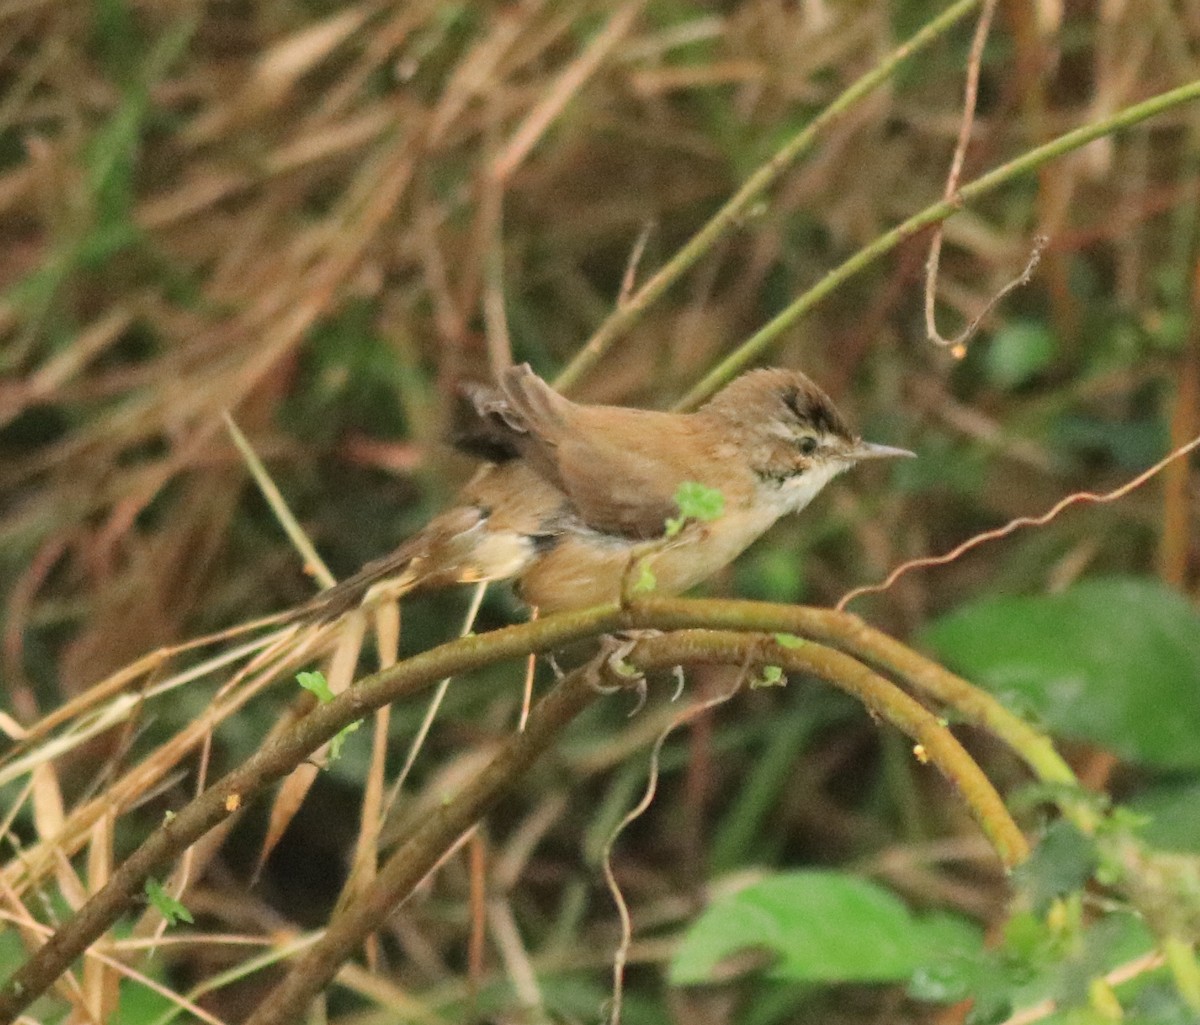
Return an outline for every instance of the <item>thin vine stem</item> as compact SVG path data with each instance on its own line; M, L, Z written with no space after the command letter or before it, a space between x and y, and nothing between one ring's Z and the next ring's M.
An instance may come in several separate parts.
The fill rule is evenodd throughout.
M819 302L850 278L918 232L953 215L959 208L1040 167L1099 138L1136 124L1181 104L1200 98L1200 79L1125 108L1109 117L1071 131L1025 153L962 187L954 197L932 204L876 239L830 272L777 315L727 357L677 403L676 410L695 408L780 339L784 333Z
M614 311L562 371L553 384L561 391L569 391L591 370L617 339L629 330L655 302L693 266L728 232L738 225L746 213L778 180L787 169L812 148L819 136L856 104L890 79L900 65L939 39L980 5L981 0L959 0L886 56L882 61L854 82L756 171L699 231L658 271L639 289Z

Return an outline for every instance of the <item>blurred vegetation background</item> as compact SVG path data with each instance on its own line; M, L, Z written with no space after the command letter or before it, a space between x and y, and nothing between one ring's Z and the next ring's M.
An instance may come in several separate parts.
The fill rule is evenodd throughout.
M472 466L446 446L459 384L489 378L489 353L505 349L552 378L615 309L638 239L647 232L636 281L654 273L779 146L941 8L921 0L866 5L829 0L347 4L10 0L0 5L0 569L5 710L28 725L145 651L304 601L315 588L244 469L220 418L230 410L339 577L392 548L448 499ZM1109 490L1200 431L1200 339L1196 325L1200 109L1186 105L1060 158L949 219L938 290L938 319L949 334L1023 267L1037 233L1051 240L1032 283L1004 300L961 362L925 340L922 294L928 235L916 235L847 283L780 339L766 362L802 368L825 387L866 437L915 449L921 459L849 474L707 586L708 593L827 605L907 559L944 552L976 532L1043 511L1073 489ZM698 720L668 743L657 802L620 841L617 864L637 928L627 1021L947 1021L894 987L669 989L660 969L680 931L728 874L802 865L855 867L913 903L996 926L1008 886L988 849L946 787L847 701L797 679L790 688L756 690ZM905 217L940 198L960 121L969 18L835 122L806 157L617 342L572 393L587 400L666 407L808 285ZM523 868L503 895L538 970L547 1020L592 1020L603 998L616 918L596 868L599 847L642 787L646 747L672 713L661 700L636 717L605 701L483 832L499 863ZM1200 6L1145 0L1029 4L1002 2L986 52L964 181L1074 127L1200 76ZM936 569L911 573L853 609L902 639L969 601L1069 592L1081 578L1121 575L1197 600L1199 485L1182 461L1116 504L1084 506ZM363 732L318 784L256 885L250 879L266 812L253 808L184 899L206 930L263 936L321 925L332 908L353 846L368 743ZM459 854L392 921L377 989L360 980L330 1002L339 1021L538 1020L509 986L513 968L496 920L481 956L469 953L468 864ZM515 666L456 687L413 776L414 803L465 770L512 729L523 670ZM84 799L199 712L213 693L197 686L55 764L68 805ZM1066 750L1087 783L1131 797L1196 786L1197 760L1145 758L1086 732L1091 704ZM211 774L235 764L260 742L288 698L269 694L226 723L213 741ZM468 596L450 591L405 606L404 649L418 651L454 634ZM180 991L246 958L244 950L198 945L159 952L157 976ZM114 846L124 852L196 785L189 766L120 822ZM204 998L211 1013L237 1021L275 976L265 970ZM999 785L1021 781L1013 759L978 737L972 746ZM500 588L488 595L479 630L523 614ZM422 713L398 707L391 726L397 763ZM690 691L715 694L730 678L716 670L691 674ZM1165 696L1157 709L1191 720L1195 698ZM119 1021L152 1021L165 1004L143 1013L129 991ZM995 621L1001 643L1043 608ZM32 811L16 810L11 842L34 835ZM1099 598L1118 630L1141 614Z

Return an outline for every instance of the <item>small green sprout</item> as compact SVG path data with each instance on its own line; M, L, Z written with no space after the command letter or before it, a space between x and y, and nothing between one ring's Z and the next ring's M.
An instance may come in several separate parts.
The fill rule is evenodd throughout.
M296 678L301 687L313 694L321 704L327 704L333 700L334 696L324 675L320 671L314 672L301 672L297 674ZM337 760L341 754L342 747L347 736L358 729L362 723L361 719L346 726L329 741L328 758L330 762Z
M751 689L756 689L767 687L785 686L786 682L785 676L781 667L776 665L766 665L761 667L760 674L749 682Z
M194 920L187 908L177 899L168 893L164 887L154 877L147 877L145 884L145 893L149 901L163 916L169 925L174 926L181 920L191 925Z
M330 740L329 745L328 757L330 762L336 761L340 757L342 747L348 735L353 732L359 729L362 724L361 719L349 724L340 731Z
M643 674L635 665L623 658L622 659L610 660L608 664L612 671L619 676L628 679L636 679Z
M775 633L774 638L775 642L781 647L789 649L797 649L802 647L807 643L806 640L795 635L784 633Z
M638 566L638 576L632 587L633 594L652 592L657 586L657 579L650 567L648 560L642 560Z
M335 698L323 673L317 672L298 672L296 678L301 687L314 695L321 704L327 704Z
M710 488L698 482L686 481L680 484L674 495L675 502L680 511L680 516L666 519L666 538L675 537L689 520L708 522L718 518L724 513L724 496L718 489Z

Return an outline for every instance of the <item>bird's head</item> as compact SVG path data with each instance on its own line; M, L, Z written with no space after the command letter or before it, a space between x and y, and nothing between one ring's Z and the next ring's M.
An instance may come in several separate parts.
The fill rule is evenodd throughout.
M743 451L748 465L766 490L777 489L781 499L794 509L802 508L833 476L864 460L915 456L911 451L865 441L854 434L832 400L802 372L784 369L761 369L743 374L715 395L701 412L721 423L726 437Z

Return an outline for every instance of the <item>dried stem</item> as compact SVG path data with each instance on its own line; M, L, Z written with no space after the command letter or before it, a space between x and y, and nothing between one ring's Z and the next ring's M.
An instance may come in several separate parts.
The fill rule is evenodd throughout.
M230 807L242 805L272 782L282 778L340 730L384 704L420 690L449 675L456 675L506 658L558 647L570 641L615 628L621 617L618 608L611 606L547 619L494 632L485 637L469 636L420 655L360 682L328 703L320 705L153 832L147 840L114 872L110 880L21 967L0 987L0 1021L9 1021L50 986L91 943L98 939L139 896L146 878L231 814Z
M564 678L534 709L525 732L512 735L491 762L455 796L444 803L385 864L369 888L341 915L334 918L322 938L293 966L285 980L260 1003L245 1025L279 1025L300 1019L309 1001L331 981L339 967L361 943L427 875L443 854L493 804L508 791L571 719L598 697L593 668L587 667ZM761 635L695 630L641 640L628 659L641 670L690 662L744 664L747 660L770 662L792 672L809 672L852 694L876 715L900 729L920 744L928 757L955 785L1007 866L1021 861L1029 851L1025 840L981 770L937 718L904 692L853 658L817 643L787 647Z
M1028 283L1039 261L1048 239L1040 236L1035 240L1033 251L1022 273L998 291L954 339L946 339L939 333L936 322L935 305L939 264L944 232L940 223L934 228L926 268L925 297L925 316L927 337L937 345L951 349L958 359L965 355L965 345L975 334L983 320L1000 301L1015 289ZM942 199L951 202L955 201L976 112L979 79L983 52L996 8L996 0L985 0L972 42L968 62L962 120Z

